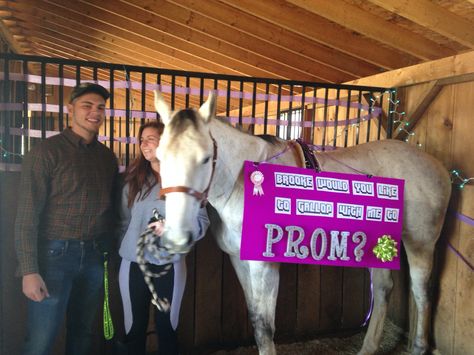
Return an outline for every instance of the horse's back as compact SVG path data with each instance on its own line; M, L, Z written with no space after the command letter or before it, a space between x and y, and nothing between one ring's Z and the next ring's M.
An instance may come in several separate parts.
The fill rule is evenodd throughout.
M451 183L448 171L438 160L416 147L397 140L382 140L335 151L320 154L316 157L321 161L322 169L328 171L337 171L351 173L363 172L370 175L402 179L405 181L404 198L404 226L409 238L418 238L427 241L428 236L419 235L419 230L439 229L443 222L451 192ZM435 240L439 236L432 236Z

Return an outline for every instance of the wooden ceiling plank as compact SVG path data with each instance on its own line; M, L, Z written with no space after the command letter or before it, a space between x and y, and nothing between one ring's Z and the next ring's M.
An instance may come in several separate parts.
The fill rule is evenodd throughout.
M335 82L341 82L341 78L354 76L350 74L316 61L312 58L308 57L284 47L275 44L245 31L241 31L226 23L217 21L214 16L219 16L220 8L215 8L212 17L205 16L191 9L181 6L181 4L163 0L156 0L151 4L146 0L134 0L125 2L145 10L154 15L166 14L166 19L174 22L179 26L184 26L194 33L202 34L205 41L208 35L232 46L236 46L245 51L266 59L275 62L279 65L298 70L305 74L309 74L320 78L324 81ZM253 30L258 26L254 23ZM160 21L159 16L156 20Z
M92 28L88 29L86 28L85 30L88 31L94 32L94 29ZM84 30L84 25L85 24L81 24L80 28ZM160 53L158 52L156 53L157 57L160 57ZM83 23L88 23L87 19L83 19L86 21ZM180 61L175 59L175 61L179 62ZM104 32L104 35L108 33L106 32ZM70 19L68 20L72 21L74 20ZM145 37L143 40L147 41L146 40ZM142 51L138 51L139 54ZM77 17L78 17L77 13L76 16ZM73 18L75 17L73 16L72 16ZM111 27L110 27L111 29L113 28ZM56 15L51 15L54 16ZM188 59L190 59L189 57ZM54 12L54 9L53 10ZM79 19L80 21L80 18Z
M175 39L165 35L156 40L157 36L147 37L148 33L141 35L124 29L120 26L115 26L109 22L113 19L107 18L103 21L98 21L94 19L73 11L75 10L80 11L71 4L66 8L52 4L39 1L23 0L21 4L17 3L20 11L25 11L29 8L33 8L35 11L40 10L49 14L42 13L42 16L48 16L52 18L63 18L75 24L78 28L82 28L86 31L96 32L105 35L110 35L116 38L123 38L146 48L149 48L158 53L157 56L166 55L188 63L193 63L204 68L204 71L218 72L222 73L238 75L245 75L245 73L239 72L226 66L217 64L212 61L216 56L209 55L199 52L195 55L188 53L192 44L186 43L182 49L169 46L168 42L176 43ZM188 66L180 69L190 70Z
M386 69L398 68L418 63L419 59L388 48L381 48L375 41L364 38L320 16L315 15L301 8L297 7L282 0L219 0L225 3L284 28L342 52L356 57Z
M78 53L81 53L90 57L85 60L92 61L100 61L108 63L114 63L114 58L116 58L116 52L103 48L92 45L86 46L88 47L81 46L75 43L71 43L68 39L62 37L58 37L52 34L48 34L45 32L37 32L30 35L37 40L41 40L49 43L53 48L57 48L62 50L66 53L70 53L70 58L72 57L77 58L82 56Z
M264 40L322 63L347 73L362 77L378 72L381 68L365 61L354 57L320 44L305 37L275 25L225 4L215 0L200 1L194 0L172 0L178 5L200 13L205 16L211 15L216 21L233 27L239 31L248 33L250 35L258 37Z
M173 69L172 65L167 66L161 62L157 62L154 58L159 56L162 60L163 55L151 51L146 48L135 48L133 43L123 41L119 38L110 38L106 35L91 37L85 34L86 32L82 33L82 38L76 37L77 31L72 28L76 27L71 25L70 21L66 21L58 17L52 17L50 22L44 13L37 17L30 15L22 15L26 22L30 24L30 31L37 32L33 28L43 27L42 31L53 36L59 36L60 39L63 35L69 36L65 40L84 42L83 46L87 48L89 44L95 42L98 46L109 50L113 52L122 53L120 52L128 53L127 57L122 59L122 56L117 56L115 62L119 61L125 63L130 63L130 58L134 58L136 53L148 53L149 58L146 61L147 66L151 66L164 68ZM244 90L252 90L251 84L244 84ZM238 91L241 89L233 84L230 86L234 90ZM190 67L198 72L200 68ZM263 92L263 89L257 89L257 92ZM184 82L178 84L185 86ZM22 14L26 14L25 10ZM121 42L126 42L120 45Z
M4 19L6 18L10 18L14 17L12 12L11 9L8 9L0 8L0 18Z
M389 11L393 12L433 31L462 44L474 50L474 24L466 19L451 12L439 5L427 0L369 0L373 3Z
M308 11L326 18L356 32L388 45L403 52L406 52L418 58L425 60L430 60L453 55L456 53L452 50L442 46L418 34L391 23L381 18L374 15L368 16L367 12L356 6L347 3L322 0L287 0L287 1Z
M0 20L0 36L1 36L5 39L9 46L15 53L22 54L30 54L30 51L28 47L28 42L24 43L22 43L18 42L12 34L9 27L3 22L5 21Z
M87 4L92 5L101 10L105 10L112 14L121 18L121 22L127 21L132 23L134 27L142 27L144 23L152 30L160 30L174 36L175 38L188 41L203 48L222 55L230 59L238 61L242 64L249 64L257 68L263 69L270 73L274 77L296 80L323 81L327 81L322 78L306 73L300 69L288 66L247 50L219 39L195 30L186 26L170 20L166 17L162 17L157 14L149 12L141 8L122 2L104 2L101 0L85 0Z
M57 38L62 43L68 43L73 37L73 35L71 36L66 28L55 31L53 23L51 26L52 27L43 29L41 32L45 34L51 38ZM102 48L111 53L111 57L117 52L117 48L111 46L103 43L98 43L96 50L97 54L101 47ZM129 62L135 53L135 52L127 50L128 54L124 54L120 57L120 61L125 62ZM185 79L181 77L177 77L176 80L175 85L185 87L186 83ZM94 50L87 42L83 45L75 43L80 47L77 48L86 48L92 50ZM231 89L236 91L240 91L240 87L235 84L231 84ZM243 89L248 91L252 90L251 84L245 84ZM219 83L218 88L223 89L228 88L223 84ZM37 22L35 22L35 26L39 26ZM54 45L54 43L50 41L51 45ZM113 61L117 63L117 58ZM32 32L36 32L33 28ZM161 67L160 65L156 65L157 67ZM147 61L146 66L149 66ZM93 59L86 59L89 60L95 60ZM210 85L208 88L212 88ZM92 56L89 58L93 58Z
M210 49L206 42L197 44L193 42L194 38L185 35L180 38L168 29L166 21L160 22L153 27L141 22L142 18L132 11L129 15L126 10L123 15L119 15L113 11L114 5L119 3L115 2L109 5L113 9L110 11L106 11L102 8L108 3L97 2L95 6L83 3L78 4L74 1L68 0L61 1L55 0L57 5L68 8L72 8L76 11L87 11L90 18L102 22L106 22L116 27L138 35L152 39L156 42L156 46L165 44L176 50L186 52L197 58L201 57L213 62L226 66L227 68L237 70L243 74L256 77L272 77L289 78L288 73L279 73L271 67L260 65L260 62L266 62L262 59L257 63L252 63L244 51L240 51L233 53L222 54L218 49L223 43L214 41L215 50ZM128 11L132 10L128 7ZM134 18L129 18L133 15Z
M84 43L84 46L94 42L104 48L116 51L119 53L128 53L128 60L136 59L136 53L141 53L146 61L147 65L159 67L164 67L172 69L179 69L185 63L176 58L171 57L161 53L152 51L147 48L139 46L135 43L105 34L95 37L89 34L89 32L75 26L71 26L70 22L58 17L53 17L50 22L48 15L34 17L31 13L27 13L27 11L23 11L18 16L28 21L26 27L30 29L30 33L45 31L47 33L53 32L58 34L59 36L66 35L73 41ZM190 65L192 69L198 71L204 69L200 67ZM120 54L115 61L125 62ZM35 12L41 12L36 10Z
M341 82L342 77L355 76L348 72L322 62L301 53L295 49L298 42L294 42L286 47L267 39L267 35L260 36L247 29L243 29L244 22L252 29L258 29L264 22L256 18L248 19L248 15L222 4L214 3L208 1L196 3L195 1L170 1L160 0L154 1L152 5L145 0L133 1L134 6L139 6L156 15L167 14L166 18L180 25L184 25L190 29L239 47L244 50L276 62L280 65L296 68L300 68L302 72L311 74L329 82ZM278 31L278 27L274 26L264 31L260 30L260 34L266 34ZM240 24L240 28L235 27L236 22ZM287 35L282 35L278 38L284 39ZM242 15L247 17L237 18ZM309 48L314 48L311 44ZM372 66L372 74L374 69Z
M58 27L56 23L44 23L45 28L40 31L50 37L50 39L57 38L62 43L68 43L75 38L74 36L74 32L67 28ZM111 53L109 58L113 57L115 53L123 49L111 45L102 41L95 46L95 52L99 52L100 48L103 48ZM42 20L38 19L26 18L31 25L29 29L32 33L36 33L35 28L40 26ZM78 48L84 48L94 50L86 38L79 40L76 39L75 45L78 45ZM136 53L132 51L125 51L129 53L120 57L120 61L125 62L129 62L134 55ZM176 85L187 86L183 78L177 78ZM251 84L244 84L244 90L251 91L252 89ZM239 91L240 87L235 84L231 84L231 89L234 90ZM227 88L223 84L219 84L219 88L223 89ZM87 60L94 60L94 56L90 56ZM54 45L51 39L49 44ZM118 62L116 57L113 62ZM81 50L77 49L75 53L79 52ZM80 44L83 40L85 44ZM137 63L142 65L144 63ZM108 57L106 60L109 61ZM261 89L257 91L264 90Z
M70 43L74 40L74 43L70 46L79 50L88 49L93 51L98 54L104 54L109 56L108 63L129 62L135 59L136 52L117 47L109 44L99 43L96 45L83 41L79 40L76 38L72 37L65 31L61 33L52 29L42 28L40 32L32 28L32 33L36 33L36 36L43 38L44 34L52 39L57 38L61 43L65 44ZM144 61L136 61L136 65L149 66L150 64ZM152 66L159 66L163 63L152 60L151 62Z

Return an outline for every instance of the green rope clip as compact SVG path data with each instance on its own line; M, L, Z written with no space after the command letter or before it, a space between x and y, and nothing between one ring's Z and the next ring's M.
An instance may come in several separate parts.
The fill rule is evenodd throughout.
M110 310L109 300L108 279L108 264L107 251L104 254L104 293L103 314L104 336L105 340L111 340L114 336L114 328Z
M390 235L383 235L382 237L378 238L377 245L374 247L373 252L377 258L384 262L388 261L392 261L394 257L397 257L397 247L396 249L397 242L392 239Z

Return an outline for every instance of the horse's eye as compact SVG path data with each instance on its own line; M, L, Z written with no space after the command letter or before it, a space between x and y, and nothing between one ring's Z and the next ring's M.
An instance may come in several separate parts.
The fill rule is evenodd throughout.
M202 166L203 165L207 164L210 160L210 159L209 155L208 157L204 158L202 162Z

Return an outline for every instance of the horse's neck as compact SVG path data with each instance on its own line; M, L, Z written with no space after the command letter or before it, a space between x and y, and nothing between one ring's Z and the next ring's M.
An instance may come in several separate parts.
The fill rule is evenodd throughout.
M210 124L211 133L217 142L218 148L217 161L215 174L209 196L209 200L214 207L218 210L224 207L233 192L240 189L238 181L242 173L243 163L245 160L256 161L265 161L274 148L271 144L258 137L253 136L242 132L231 126L216 119L213 119Z

